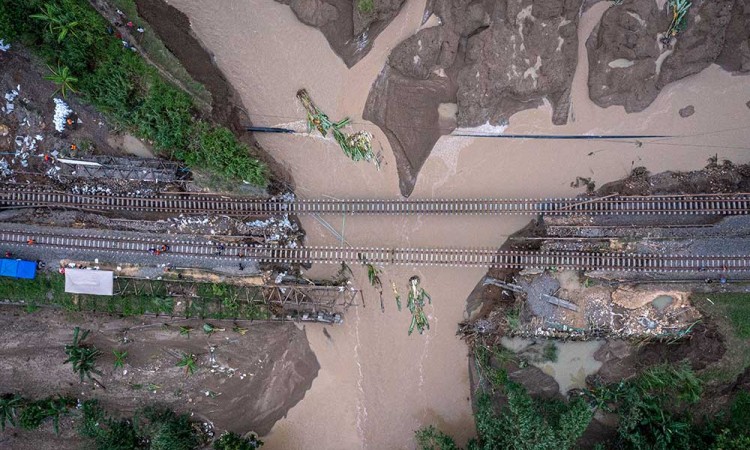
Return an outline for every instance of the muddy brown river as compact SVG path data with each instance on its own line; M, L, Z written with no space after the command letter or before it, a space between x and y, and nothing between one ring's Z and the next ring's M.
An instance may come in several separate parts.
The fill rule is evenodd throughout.
M322 368L308 393L264 439L268 449L324 448L329 449L373 449L414 448L413 430L430 423L457 437L461 445L473 434L466 347L455 335L456 325L463 317L465 299L485 271L478 269L384 267L385 313L381 313L378 295L368 287L365 271L355 268L356 284L365 287L366 306L350 310L342 326L328 328L329 339L321 326L307 326L306 332ZM585 13L579 29L579 64L573 85L573 120L566 126L552 127L549 106L514 114L506 133L655 134L681 136L637 145L633 142L508 140L443 136L422 169L412 198L569 196L582 192L569 186L577 176L592 178L598 185L624 177L635 166L645 166L651 171L700 169L713 154L741 163L750 161L747 150L750 119L750 78L731 76L715 66L663 89L655 102L640 114L625 114L622 107L600 108L588 100L585 40L610 2L599 3ZM425 0L408 0L401 12L376 41L371 52L350 71L330 49L321 32L300 23L288 7L269 0L223 0L220 7L207 0L169 0L190 17L194 32L214 55L218 65L239 92L255 125L303 127L304 114L294 95L299 88L306 87L318 105L334 119L350 115L356 126L373 132L385 158L382 169L348 160L332 140L300 135L257 135L263 147L292 172L299 197L392 198L399 196L395 162L383 133L360 118L369 88L383 66L390 49L420 28ZM499 246L508 235L527 223L529 218L499 217L327 217L322 217L353 246ZM425 335L407 336L409 313L397 311L389 287L392 279L404 292L409 277L416 274L435 300L428 310L432 327ZM303 218L309 245L333 245L341 242L313 218ZM315 266L307 275L326 275L335 272L336 267ZM678 109L694 104L696 113L685 120L678 115Z

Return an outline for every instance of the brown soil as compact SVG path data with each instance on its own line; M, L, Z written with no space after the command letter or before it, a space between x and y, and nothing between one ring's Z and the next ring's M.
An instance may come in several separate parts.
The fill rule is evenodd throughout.
M89 106L70 97L65 101L81 121L74 130L67 130L62 133L56 131L52 120L54 115L55 105L52 98L56 88L52 82L44 79L42 74L48 71L21 47L15 44L9 52L0 52L0 94L4 95L20 86L20 94L15 101L16 108L13 113L0 116L0 123L9 127L8 136L0 136L0 152L15 152L16 146L14 141L17 136L42 135L44 140L38 143L37 149L44 151L50 151L54 149L67 150L73 142L80 147L82 152L88 150L83 143L87 141L95 148L97 153L118 156L126 155L123 151L112 147L108 141L113 132L102 115ZM29 159L33 169L38 158ZM46 170L40 161L38 169ZM23 123L28 119L28 126Z
M386 66L372 87L363 116L378 125L387 136L398 163L401 193L406 196L411 195L418 173L440 136L451 133L455 128L505 124L513 113L540 106L545 98L551 102L555 110L552 120L556 125L566 124L568 117L570 88L577 62L577 25L581 1L564 2L556 0L538 1L525 0L519 3L478 3L457 5L447 0L430 1L424 16L437 15L441 25L422 29L393 50ZM458 114L451 123L438 115L438 107L444 103L457 103Z
M272 193L293 189L293 180L284 168L263 151L251 133L246 131L246 127L252 125L246 113L239 96L213 61L213 57L193 34L187 16L163 0L135 0L139 15L150 24L164 44L169 49L185 68L191 77L205 86L212 96L212 111L213 119L231 129L238 138L249 145L253 154L268 164L274 178L269 189Z
M289 6L302 23L318 28L326 38L333 51L343 60L347 67L352 67L369 52L376 38L398 14L405 0L372 0L373 7L371 12L363 12L358 9L359 0L275 0Z
M750 164L735 165L729 161L712 160L704 169L690 172L675 172L669 171L651 175L644 167L638 167L632 170L630 176L624 179L605 184L595 192L594 196L605 196L614 194L629 195L674 194L709 193L747 192L750 187Z
M668 45L656 43L658 37L668 30L670 17L664 10L658 8L654 0L633 0L608 9L586 43L589 57L589 97L599 106L623 105L628 113L641 111L653 102L661 89L668 84L701 71L713 63L719 64L726 70L738 73L750 73L750 3L746 0L694 0L689 11L687 27Z
M675 363L683 361L687 361L694 370L703 370L709 365L721 359L726 350L724 339L714 324L704 322L695 325L687 338L668 345L658 342L652 342L645 344L637 353L636 360L638 368L644 368L663 363Z
M319 365L308 344L305 331L292 324L259 323L251 325L244 336L229 330L208 335L201 331L202 321L178 321L166 323L164 319L116 319L100 316L43 311L28 314L15 307L1 307L0 312L0 392L14 392L30 398L40 398L56 394L70 395L79 399L98 398L107 410L126 415L147 404L160 404L209 422L218 430L230 430L241 433L253 430L262 435L268 433L275 422L304 397L319 369ZM74 325L93 330L87 341L103 351L96 364L104 374L98 378L107 389L100 389L90 382L81 384L68 365L64 365L63 346L71 341ZM185 352L197 355L199 369L191 376L176 364ZM124 368L113 370L113 349L128 351ZM11 448L22 448L24 439L33 437L20 434L17 438L8 432L5 437ZM180 335L178 326L191 326L193 330L188 337ZM210 363L209 346L215 346L215 363Z

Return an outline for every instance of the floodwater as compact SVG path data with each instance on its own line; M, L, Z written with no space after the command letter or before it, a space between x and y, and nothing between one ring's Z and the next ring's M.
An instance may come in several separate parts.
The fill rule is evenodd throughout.
M265 438L267 449L325 448L329 449L380 448L414 448L413 430L432 423L464 442L474 434L465 346L455 335L456 325L463 317L465 300L485 270L475 269L421 268L401 266L384 268L385 312L381 312L378 294L366 286L366 273L355 267L355 282L364 289L366 305L349 311L344 325L328 328L329 339L321 326L307 325L307 334L322 368L310 391ZM549 106L513 115L507 133L661 134L675 136L637 146L635 142L506 140L443 136L423 168L411 198L570 196L582 191L569 186L577 176L593 178L599 185L626 176L633 166L645 166L651 171L699 169L713 154L738 162L748 162L750 79L728 75L715 66L666 88L644 113L626 115L622 107L598 108L588 100L585 40L610 2L599 3L586 12L579 30L580 60L573 87L573 121L564 127L552 127ZM399 195L395 161L382 131L360 118L367 95L392 48L420 28L425 0L408 0L400 14L378 38L369 54L350 70L333 54L321 33L298 22L289 8L270 0L223 0L220 7L208 0L168 0L190 17L194 30L239 93L256 126L303 126L304 114L294 95L299 88L306 88L316 103L334 119L350 115L356 127L371 130L382 149L384 164L379 173L373 165L351 163L331 140L299 135L256 135L263 146L292 172L299 197L368 198L393 198ZM345 243L361 246L429 246L496 247L531 219L520 217L325 217L325 221L342 235ZM410 315L396 310L390 287L392 279L404 293L409 276L420 275L423 287L432 295L433 305L427 308L432 328L424 335L407 336ZM337 245L341 243L314 218L303 218L309 245ZM696 113L686 120L679 117L677 110L692 103ZM330 275L336 268L317 265L308 275Z

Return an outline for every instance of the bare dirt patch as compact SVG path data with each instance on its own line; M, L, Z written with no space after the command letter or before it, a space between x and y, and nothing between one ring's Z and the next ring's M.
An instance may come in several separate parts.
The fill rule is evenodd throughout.
M309 347L304 331L293 324L257 323L249 326L245 336L228 329L209 335L201 331L202 321L171 321L164 323L165 319L117 319L93 315L39 311L29 315L19 308L1 307L0 312L0 392L14 392L30 398L40 398L57 394L68 394L81 400L97 397L108 410L128 414L147 404L161 404L211 423L219 430L230 430L243 433L253 429L262 435L294 405L304 397L319 369L317 359ZM103 351L96 363L103 374L99 378L106 389L101 389L89 382L81 384L69 365L62 365L65 358L63 346L71 341L74 326L93 330L87 341ZM176 364L184 354L196 354L198 369L192 376ZM129 352L124 367L114 370L112 349ZM186 336L180 333L180 326L192 327L192 331ZM12 442L11 448L20 448L21 443Z

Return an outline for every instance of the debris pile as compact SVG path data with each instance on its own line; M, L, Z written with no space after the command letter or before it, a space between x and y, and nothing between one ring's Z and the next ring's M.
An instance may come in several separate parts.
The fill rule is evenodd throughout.
M288 214L285 214L279 218L277 217L272 217L264 221L258 220L246 223L254 232L258 232L265 236L267 244L274 244L291 248L298 248L298 241L301 237L301 233L298 225L290 221Z
M73 111L69 107L63 100L58 98L54 98L55 107L54 116L53 120L56 131L61 132L65 131L66 119L71 115Z

